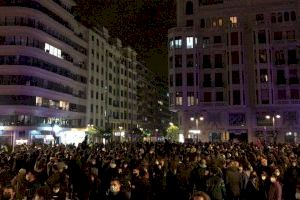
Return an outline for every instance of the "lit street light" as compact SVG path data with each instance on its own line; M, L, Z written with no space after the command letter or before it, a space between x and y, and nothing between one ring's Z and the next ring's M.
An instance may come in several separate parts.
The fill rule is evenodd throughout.
M275 125L276 119L280 119L282 117L278 114L274 114L276 115L267 115L264 117L268 120L272 119L272 123L273 133L275 136L275 130L276 132L275 127ZM265 136L265 142L266 140L266 134ZM276 135L274 139L276 140L276 136L277 137Z

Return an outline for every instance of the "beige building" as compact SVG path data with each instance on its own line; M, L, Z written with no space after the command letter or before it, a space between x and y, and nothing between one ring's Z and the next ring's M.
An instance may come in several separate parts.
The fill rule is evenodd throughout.
M136 76L136 52L129 47L123 47L121 41L118 39L111 37L105 28L96 28L89 31L89 69L88 94L87 124L99 127L103 129L112 129L118 136L119 132L123 132L128 133L131 129L136 127L136 118L137 114L136 99Z
M171 109L179 113L179 124L186 137L198 139L204 141L247 140L254 143L258 140L273 141L299 142L300 132L299 110L300 106L299 83L299 47L300 37L299 22L300 2L288 0L214 0L210 1L204 0L177 0L177 27L169 29L169 88Z

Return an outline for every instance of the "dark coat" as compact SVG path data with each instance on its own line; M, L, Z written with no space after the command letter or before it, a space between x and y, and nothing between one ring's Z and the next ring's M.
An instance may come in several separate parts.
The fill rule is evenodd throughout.
M225 178L226 190L229 197L235 197L233 198L240 197L241 193L242 181L242 177L237 167L231 167L227 169Z

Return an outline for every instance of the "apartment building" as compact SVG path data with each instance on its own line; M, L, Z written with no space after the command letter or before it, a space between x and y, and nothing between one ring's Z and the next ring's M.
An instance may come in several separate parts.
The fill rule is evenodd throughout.
M136 103L137 105L136 92L137 85L136 81L137 77L136 66L137 63L136 58L137 55L135 51L129 47L123 47L121 42L119 39L111 37L105 27L89 29L89 64L88 99L87 122L90 125L96 126L102 129L112 129L116 136L120 136L121 131L123 136L131 130L136 127L137 110Z
M8 1L0 0L0 125L1 139L4 142L11 141L23 143L36 141L43 142L53 142L56 132L67 131L72 129L85 127L87 76L86 61L87 63L87 38L84 37L85 28L79 25L71 13L71 7L75 4L72 1L32 0Z
M146 65L138 61L137 68L137 99L137 103L138 113L137 118L138 128L139 128L152 134L152 136L162 136L164 132L167 128L172 120L171 116L173 116L169 110L168 85L167 81L164 80L145 66Z
M300 2L295 0L247 0L243 1L237 0L185 0L177 0L177 27L169 29L169 80L170 108L179 114L180 127L186 138L195 138L206 141L247 140L251 142L261 141L274 142L299 142L300 132L299 109L300 105L299 86L299 45L300 39L299 21Z

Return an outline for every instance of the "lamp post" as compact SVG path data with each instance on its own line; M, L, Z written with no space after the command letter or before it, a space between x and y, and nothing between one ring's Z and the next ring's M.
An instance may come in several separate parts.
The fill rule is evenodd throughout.
M201 117L197 118L199 117L194 118L196 117L191 117L190 120L192 122L194 122L195 120L196 126L197 131L199 128L199 121L204 121L204 117L202 115ZM197 136L197 143L199 139L199 136ZM194 136L193 137L194 139Z
M275 142L274 140L275 143L277 139L277 134L274 132L276 132L275 127L276 129L275 124L277 119L278 120L282 117L278 114L274 114L272 115L267 115L264 117L268 120L272 120L272 126L274 138Z

